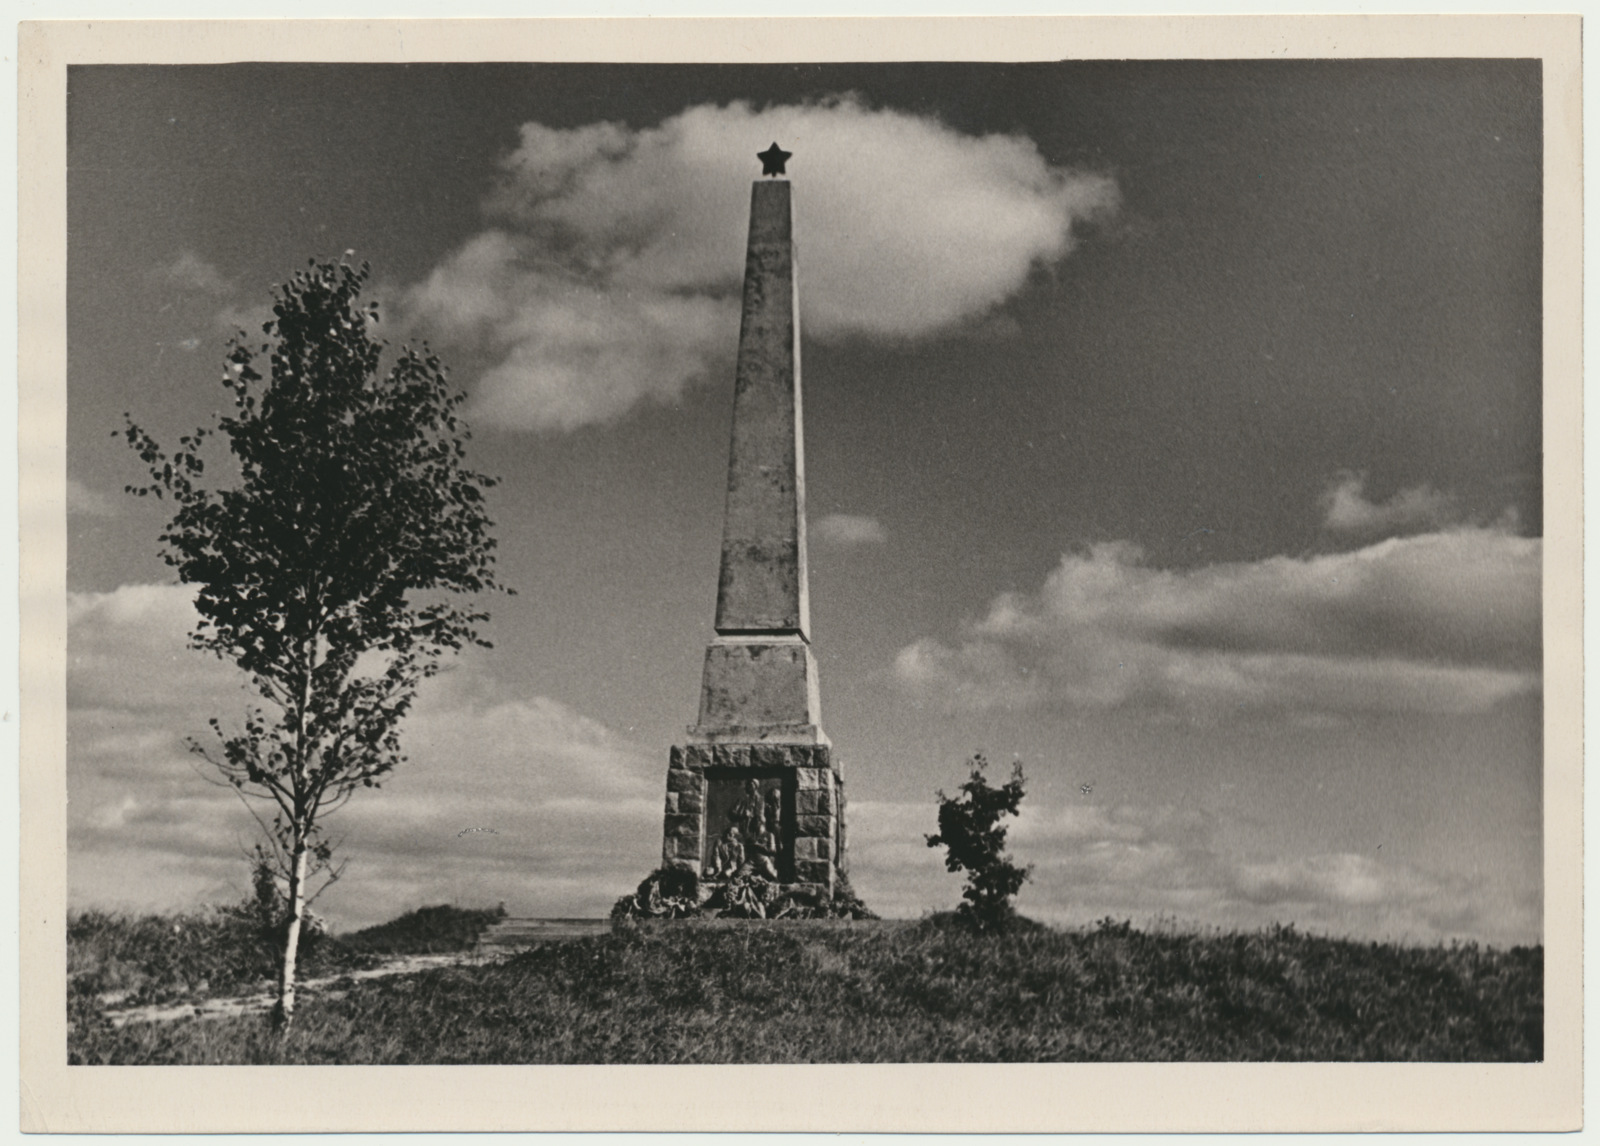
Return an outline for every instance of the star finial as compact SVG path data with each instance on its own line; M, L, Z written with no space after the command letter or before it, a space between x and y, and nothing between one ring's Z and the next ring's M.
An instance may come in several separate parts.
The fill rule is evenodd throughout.
M775 176L785 174L785 163L791 157L793 153L780 148L775 140L767 151L757 153L757 157L763 162L763 176Z

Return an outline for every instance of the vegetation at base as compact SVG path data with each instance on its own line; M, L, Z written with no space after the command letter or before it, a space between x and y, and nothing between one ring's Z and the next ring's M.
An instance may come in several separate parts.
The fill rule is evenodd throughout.
M282 1038L260 1017L75 1029L68 1043L73 1061L89 1063L650 1063L1029 1061L1532 1061L1542 1057L1543 947L1502 950L1472 944L1413 947L1312 937L1287 927L1245 934L1141 932L1122 922L1075 933L1019 925L986 934L938 917L915 924L670 922L623 926L602 937L541 945L501 964L455 967L356 983L342 998L307 997L295 1027Z
M445 904L418 909L389 922L340 937L338 941L352 950L391 955L445 953L472 949L485 930L507 916L504 905L491 909L464 909Z
M643 879L634 893L618 898L609 913L612 921L727 918L734 919L838 919L869 920L878 918L855 893L846 876L838 876L830 898L799 890L784 891L781 884L744 869L725 882L701 882L696 872L687 868L661 867Z

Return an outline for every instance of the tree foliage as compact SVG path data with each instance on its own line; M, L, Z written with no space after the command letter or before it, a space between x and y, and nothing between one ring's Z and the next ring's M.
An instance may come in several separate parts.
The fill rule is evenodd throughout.
M128 491L172 500L176 510L161 538L163 558L195 592L200 621L191 644L236 664L248 674L261 700L232 731L212 718L213 743L189 742L241 794L269 801L274 810L269 832L284 862L290 919L284 990L292 1013L293 948L304 906L307 872L332 850L319 830L324 816L404 762L398 730L422 680L437 673L442 658L470 644L489 646L478 633L488 614L462 600L498 588L484 492L496 483L465 465L467 430L457 415L463 399L429 349L402 348L390 370L379 372L385 344L374 336L379 306L360 299L370 268L315 260L279 288L259 344L242 333L229 344L223 380L233 408L180 441L171 457L129 416L122 433L150 471L151 482ZM218 438L228 451L236 480L210 485L201 449Z
M1031 867L1016 866L1005 852L1007 829L1000 821L1017 813L1023 796L1025 779L1020 761L1014 764L1010 781L997 787L990 784L985 773L989 762L980 752L971 760L969 778L954 797L938 791L938 834L925 836L928 847L946 847L946 870L967 873L967 881L958 913L983 930L1003 926L1016 914L1012 900L1031 873Z

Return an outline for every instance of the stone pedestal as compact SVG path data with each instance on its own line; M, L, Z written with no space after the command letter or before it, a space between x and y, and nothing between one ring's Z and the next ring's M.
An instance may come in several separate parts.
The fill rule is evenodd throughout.
M692 870L705 882L722 882L741 870L775 880L786 888L830 897L840 875L845 874L844 787L829 744L693 744L672 749L667 781L663 866Z

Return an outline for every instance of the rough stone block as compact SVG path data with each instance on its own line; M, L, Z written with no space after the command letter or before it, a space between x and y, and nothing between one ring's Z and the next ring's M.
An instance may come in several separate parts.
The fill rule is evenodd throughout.
M700 862L698 858L673 858L664 860L663 866L670 868L691 872L698 875L700 870Z
M695 772L683 769L670 769L667 776L667 791L672 792L699 792L703 784L703 777Z
M796 769L797 787L802 790L811 789L823 789L832 785L828 772L824 769L808 767L801 767Z
M697 838L677 836L667 836L664 843L663 854L664 861L674 866L679 866L692 861L697 871L700 863L700 846Z
M832 868L830 862L823 860L797 860L795 864L795 872L797 881L815 883L826 885L830 884Z
M664 812L669 815L675 814L680 811L679 801L680 793L671 791L666 792Z
M701 816L697 814L670 814L665 816L665 835L699 840L701 832Z
M831 816L821 815L797 815L796 820L796 832L799 837L817 837L824 838L832 836L834 821Z
M813 860L822 858L819 854L817 846L819 842L816 838L800 836L794 840L794 857L797 862Z
M747 745L718 745L713 748L712 761L715 766L733 768L747 768L751 766L751 748Z
M675 794L677 802L676 808L667 810L696 814L703 812L703 795L699 792L688 791Z
M826 789L808 789L796 793L796 802L795 806L797 814L805 816L816 815L830 815L832 811L832 794Z
M793 751L789 746L779 745L756 745L751 748L751 766L763 768L779 768L789 766L792 759Z
M669 762L669 770L677 770L686 767L684 762L685 750L682 746L674 746L670 749Z

